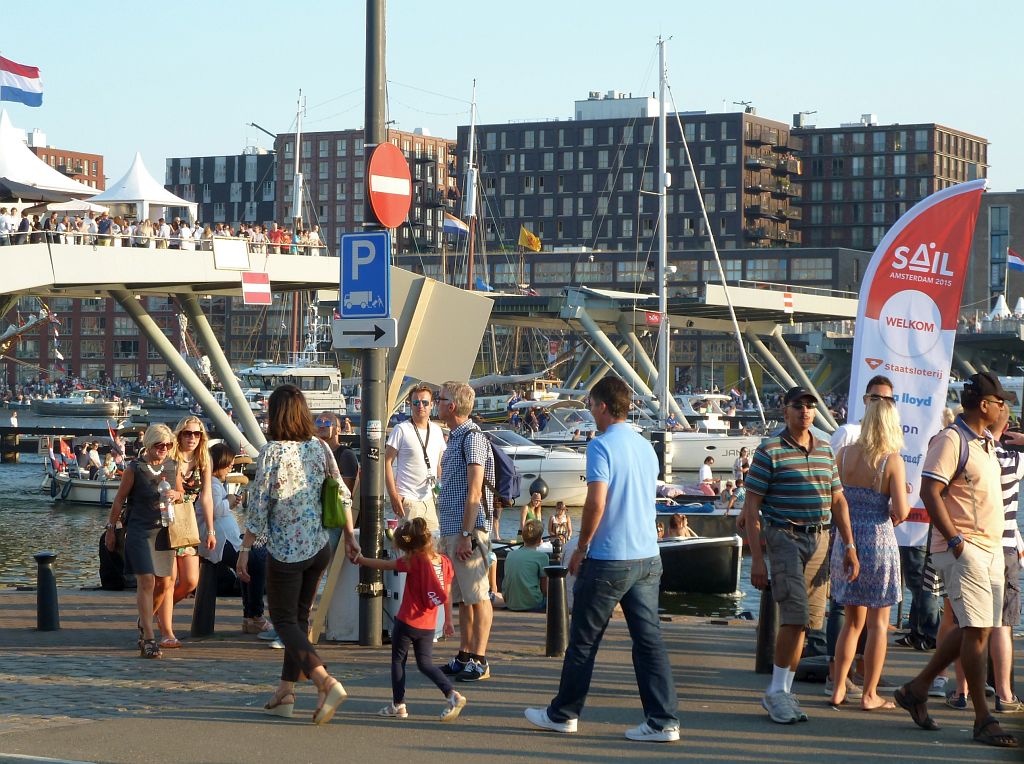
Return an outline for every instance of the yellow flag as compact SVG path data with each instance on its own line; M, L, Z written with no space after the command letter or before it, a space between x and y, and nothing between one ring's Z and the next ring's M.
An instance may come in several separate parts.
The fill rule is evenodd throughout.
M519 234L518 245L527 249L537 252L541 251L542 247L540 238L521 225L520 236Z

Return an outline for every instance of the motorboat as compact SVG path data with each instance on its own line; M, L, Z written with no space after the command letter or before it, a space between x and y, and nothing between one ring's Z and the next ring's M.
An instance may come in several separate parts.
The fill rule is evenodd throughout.
M547 418L543 429L532 433L531 440L535 443L546 446L561 445L575 445L579 447L585 446L587 440L597 434L597 427L592 415L583 401L575 399L524 400L512 405L512 410L517 411L524 417L528 409L534 409L540 418Z
M275 388L283 384L292 384L301 389L312 412L331 411L343 416L349 413L346 398L342 391L341 372L335 367L301 362L292 364L260 364L240 370L237 375L243 387L250 389L247 397L268 399Z
M758 435L729 435L722 432L672 431L672 468L674 472L697 473L708 456L715 457L715 462L712 468L714 472L731 472L735 460L739 457L741 448L746 448L751 455L760 444L764 436Z
M695 430L707 432L729 432L729 423L726 418L727 414L723 406L732 403L731 396L715 393L698 393L694 394L680 394L673 397L679 405L681 412Z
M547 447L539 445L508 429L496 429L486 431L492 442L511 457L521 478L521 494L513 500L516 507L527 503L530 497L529 486L537 477L542 478L548 486L548 492L543 501L544 505L554 505L561 500L569 506L581 506L584 502L587 490L586 477L586 458L584 454L570 448L557 446Z
M722 595L735 595L739 593L742 553L742 539L737 535L727 536L662 539L658 543L663 571L660 587L662 591Z
M110 506L120 486L120 476L112 480L90 479L78 470L77 466L72 466L69 471L56 471L50 459L45 459L45 474L40 487L41 492L48 495L55 501L106 507Z
M118 417L124 412L125 402L105 399L100 391L95 389L74 390L68 397L37 399L31 400L31 410L35 413L42 416L81 417Z
M665 499L658 499L655 506L656 514L656 521L668 529L673 515L678 513L684 515L690 528L701 537L726 537L737 533L736 522L741 508L735 507L730 510L713 498L681 497L675 500Z

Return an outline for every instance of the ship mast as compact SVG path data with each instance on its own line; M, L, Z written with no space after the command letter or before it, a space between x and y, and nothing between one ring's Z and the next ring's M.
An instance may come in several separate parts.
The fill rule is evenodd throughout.
M669 416L670 383L669 378L669 357L671 336L667 302L667 189L671 182L667 170L667 158L666 87L665 40L659 37L659 152L658 185L659 208L657 229L658 233L658 286L659 304L658 308L660 317L657 346L657 360L658 378L655 393L658 400L660 419L664 422Z
M476 189L477 171L474 163L475 141L476 103L475 101L476 82L474 78L472 87L471 118L466 175L465 191L463 195L463 217L468 217L469 230L467 240L467 265L466 290L473 290L474 248L474 243L476 224Z

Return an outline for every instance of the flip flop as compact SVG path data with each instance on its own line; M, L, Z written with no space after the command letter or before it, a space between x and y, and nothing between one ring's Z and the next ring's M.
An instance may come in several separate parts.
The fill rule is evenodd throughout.
M974 726L973 739L977 742L996 747L1007 748L1015 748L1019 746L1019 742L1015 736L1004 731L996 733L985 731L993 725L1000 726L998 719L990 715L978 725Z
M159 642L160 648L165 649L177 649L182 647L182 643L176 638L171 638L169 639L164 639Z
M915 724L925 730L934 731L941 728L928 713L927 706L927 701L912 695L907 685L903 685L893 693L896 705L909 712Z
M333 717L337 708L347 698L347 693L340 681L336 681L331 686L326 695L323 702L313 715L313 722L318 725L324 724L330 721Z
M897 707L892 702L884 701L879 705L871 707L861 706L861 710L867 712L875 712L893 710Z

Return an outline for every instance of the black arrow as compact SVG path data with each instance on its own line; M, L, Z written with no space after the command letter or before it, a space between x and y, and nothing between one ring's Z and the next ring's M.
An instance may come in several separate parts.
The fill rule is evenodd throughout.
M379 340L385 333L385 330L378 325L375 324L373 330L343 330L342 332L343 336L368 336L372 335L375 342Z

